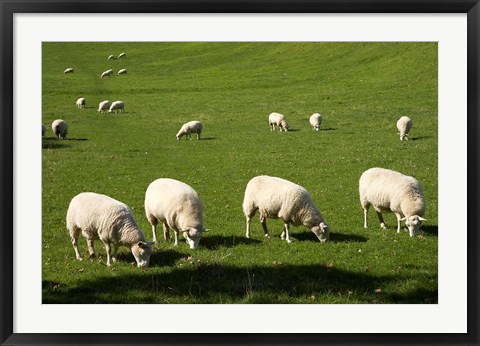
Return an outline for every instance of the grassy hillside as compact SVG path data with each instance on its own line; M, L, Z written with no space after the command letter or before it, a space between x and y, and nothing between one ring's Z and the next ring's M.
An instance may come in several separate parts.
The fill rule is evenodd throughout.
M43 43L43 121L48 127L57 117L66 120L70 128L67 140L57 141L50 128L42 140L43 218L43 303L433 303L437 302L438 135L437 130L437 44L431 43ZM104 246L96 242L97 260L76 261L65 224L65 217L70 199L80 192L91 191L106 194L129 205L147 238L152 239L151 228L145 216L143 205L145 191L150 182L161 177L171 177L191 185L199 194L205 206L204 225L212 230L200 240L200 248L193 251L182 241L177 248L164 240L159 226L157 244L148 269L142 270L133 266L134 259L127 249L121 248L120 261L107 268ZM265 240L257 216L252 224L252 240L245 239L245 221L241 206L246 183L259 174L278 176L305 186L332 230L331 243L320 244L309 230L303 226L291 229L292 245L281 241L282 221L267 220L272 238ZM380 230L374 210L369 213L370 229L363 229L363 213L358 196L358 179L363 171L375 166L393 169L416 177L422 184L427 202L426 222L419 237L410 238L407 231L397 234L394 214L385 215L388 230ZM204 123L203 140L176 140L175 135L183 123L197 119ZM284 113L292 131L285 133L269 131L267 117L273 111ZM104 99L125 101L125 114L97 114L98 103ZM395 123L401 115L408 115L415 123L408 142L400 142ZM320 132L312 131L307 119L314 112L320 112L324 118ZM125 67L129 74L100 79L100 74L110 68L116 72ZM78 110L74 104L78 97L86 97L88 109ZM126 59L107 60L108 55L126 52ZM63 69L74 66L75 74L63 75ZM80 237L80 250L87 254L85 239Z

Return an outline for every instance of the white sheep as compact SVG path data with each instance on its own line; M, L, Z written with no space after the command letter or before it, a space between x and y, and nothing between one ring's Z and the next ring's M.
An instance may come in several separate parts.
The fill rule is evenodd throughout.
M127 55L123 52L119 54L118 58L120 59L121 58L125 58L126 56Z
M315 205L306 189L301 186L277 177L265 176L256 176L248 182L245 192L243 204L243 211L246 218L246 237L250 239L250 222L258 209L265 237L269 237L269 234L266 223L266 218L282 219L284 223L284 230L280 237L290 243L289 231L290 224L296 226L303 225L311 229L311 230L321 242L325 242L329 240L330 231L321 214Z
M124 102L122 101L114 101L111 105L109 109L109 113L112 113L114 110L116 114L117 112L123 112L124 110Z
M274 112L270 114L268 119L270 127L271 127L271 131L275 131L275 126L279 126L280 131L288 131L288 125L285 119L284 115Z
M45 124L42 123L42 138L44 136L46 131L46 127Z
M72 72L74 72L74 68L68 68L64 70L64 74L74 73Z
M76 104L77 108L81 109L85 109L86 107L86 99L84 98L79 98L78 100L77 98Z
M198 121L191 121L182 125L181 129L180 129L176 135L177 140L180 140L182 136L186 135L186 139L191 139L191 133L197 133L197 139L201 140L200 139L200 137L203 127L202 123Z
M109 55L108 58L108 60L112 60L115 59L114 55Z
M107 71L103 71L105 72L102 72L101 77L102 78L110 76L110 72L109 74Z
M164 234L165 240L169 239L169 228L173 228L175 235L175 246L178 246L178 240L179 232L182 232L188 243L191 249L196 249L203 233L209 231L203 227L203 205L196 191L188 185L182 182L172 179L162 178L154 181L148 186L145 196L145 210L146 216L152 227L153 237L153 241L156 242L156 227L159 221L163 224Z
M397 232L400 232L401 222L404 221L409 231L411 237L416 235L422 223L426 207L422 189L418 181L414 178L389 169L377 168L372 168L365 171L361 176L359 182L360 203L364 210L364 227L368 228L367 217L368 210L371 204L376 211L379 219L381 228L386 229L385 223L383 219L382 213L387 212L391 212L395 213L397 220Z
M315 113L310 116L309 121L311 125L315 131L319 131L321 124L323 119L321 114L317 113Z
M100 113L107 112L109 109L111 105L109 101L110 100L104 100L99 103L98 112Z
M125 74L127 74L127 70L125 69L121 69L118 71L118 75Z
M68 127L67 123L63 120L62 119L58 119L52 122L52 130L56 138L57 137L59 139L65 139L67 134L68 134Z
M119 246L124 246L130 248L139 268L148 266L152 248L146 241L134 218L130 209L127 205L108 196L91 192L85 192L77 195L72 199L69 205L66 218L66 223L75 252L77 260L82 260L77 241L80 233L87 239L88 249L91 258L95 256L93 244L95 239L100 239L105 246L107 257L107 266L111 266L112 260L116 262L117 250ZM113 255L109 253L113 244Z
M413 124L412 120L408 117L406 116L402 116L397 122L397 129L399 130L400 134L400 139L401 141L406 140L408 140L408 134L412 128Z

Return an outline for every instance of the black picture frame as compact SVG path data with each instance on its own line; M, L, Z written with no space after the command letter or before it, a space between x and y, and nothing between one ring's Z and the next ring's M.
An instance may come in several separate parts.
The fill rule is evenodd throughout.
M480 29L479 25L480 7L479 0L303 0L232 0L172 0L110 1L106 0L80 1L53 0L27 1L0 0L1 22L1 52L0 56L1 90L0 100L1 110L1 150L0 173L1 177L0 240L1 251L0 258L1 295L0 300L0 340L2 345L88 345L190 345L205 344L228 345L252 345L275 344L300 345L329 344L342 345L350 344L363 345L372 344L479 345L479 256L479 216L478 207L479 185L479 153L480 55ZM14 13L107 13L117 13L467 13L468 67L468 120L467 140L468 172L467 222L468 228L468 290L467 333L463 334L289 334L141 334L19 334L13 332L13 298L15 293L13 287L13 203L14 199L13 186L15 175L13 168L14 153L13 136L13 17Z

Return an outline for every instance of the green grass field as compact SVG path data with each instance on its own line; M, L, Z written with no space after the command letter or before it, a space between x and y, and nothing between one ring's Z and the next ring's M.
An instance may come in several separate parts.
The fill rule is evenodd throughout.
M438 194L437 43L83 43L43 43L42 120L48 127L42 142L42 240L43 303L414 303L438 303ZM161 177L170 177L191 185L199 194L205 206L204 225L212 230L204 235L197 250L190 250L183 240L178 247L164 240L160 226L157 232L159 239L147 269L138 269L128 248L120 248L119 262L107 268L104 245L96 241L97 259L77 261L64 223L70 199L80 192L91 191L108 195L129 205L148 241L152 239L151 229L144 213L144 193L150 182ZM252 239L245 239L245 219L241 208L246 184L252 177L263 174L277 176L305 186L333 232L329 243L321 244L306 227L291 228L292 244L280 240L281 220L267 220L272 238L265 239L257 216L252 223ZM427 203L426 221L419 237L410 238L406 230L397 235L394 214L384 215L389 230L381 230L373 208L369 213L370 229L363 229L363 214L358 195L358 180L362 172L371 167L384 167L414 176L422 183ZM175 135L183 123L197 119L204 123L203 140L176 140ZM284 113L292 131L284 133L270 131L267 120L272 111ZM98 103L104 99L125 101L125 114L97 114ZM395 123L401 115L408 115L414 122L409 141L400 142ZM70 125L67 140L59 141L54 138L49 124L59 117ZM323 114L322 130L313 132L307 120L314 111ZM86 97L87 109L76 109L75 102L79 97ZM109 61L107 56L126 52L126 59ZM99 75L110 67L116 74L102 80ZM80 251L87 255L85 238L80 237ZM62 74L66 67L75 67L75 74ZM128 75L116 76L120 68L128 69Z

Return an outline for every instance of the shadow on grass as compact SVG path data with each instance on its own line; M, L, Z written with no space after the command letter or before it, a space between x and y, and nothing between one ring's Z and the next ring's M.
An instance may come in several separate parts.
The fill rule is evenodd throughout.
M420 231L422 231L428 234L438 236L438 225L422 225L420 229Z
M414 141L418 140L422 140L434 138L431 136L420 136L418 137L413 137L408 139Z
M362 236L351 234L345 234L343 233L331 232L329 241L332 242L339 243L362 242L367 242L368 238ZM290 234L291 237L300 241L306 241L319 242L318 238L311 232L306 231L302 233Z
M330 131L337 130L337 128L334 128L330 127L328 128L320 128L320 131Z
M68 138L61 140L58 139L53 137L48 137L50 138L43 138L42 141L42 148L45 149L55 149L66 148L71 146L68 142L75 141L86 141L89 139L83 138Z
M164 250L160 248L155 248L151 255L150 260L149 267L156 267L173 266L177 261L182 259L186 259L189 255L188 253L181 253L174 250ZM134 263L135 261L133 255L129 252L119 252L117 258L119 262L126 262Z
M200 241L200 247L204 247L210 250L214 250L223 247L234 247L238 245L253 245L253 246L261 244L262 242L258 240L253 239L249 239L241 236L237 237L238 236L228 236L214 235L210 236L206 234Z
M434 274L425 276L421 271L413 270L407 274L394 274L376 275L366 272L352 272L323 265L297 265L283 264L259 265L248 267L241 267L212 264L203 264L186 260L183 265L167 272L157 273L150 269L143 271L137 267L129 274L98 276L92 279L80 280L70 284L62 284L57 282L43 281L43 303L151 303L175 302L202 303L238 302L247 303L288 303L297 298L314 302L315 298L329 297L329 301L342 296L350 302L361 303L434 303L438 301L438 287L418 288L407 292L399 291L396 287L410 280L432 280L436 278Z
M218 138L214 137L203 137L199 140L205 141L206 140L215 140Z

